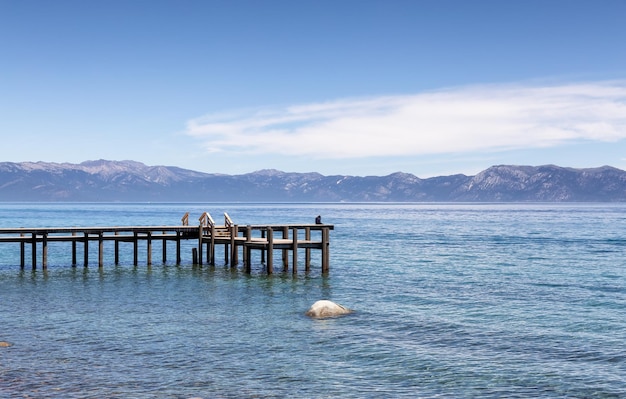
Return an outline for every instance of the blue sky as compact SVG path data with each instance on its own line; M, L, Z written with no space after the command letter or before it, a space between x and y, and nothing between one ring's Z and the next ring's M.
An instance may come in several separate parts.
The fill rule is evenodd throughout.
M215 173L239 174L270 168L296 172L316 171L324 174L383 175L402 170L423 177L461 173L472 175L495 164L556 165L572 167L626 166L626 0L422 1L319 0L315 1L202 1L118 0L64 1L0 0L0 161L44 161L77 163L92 159L135 160L151 165L168 165Z

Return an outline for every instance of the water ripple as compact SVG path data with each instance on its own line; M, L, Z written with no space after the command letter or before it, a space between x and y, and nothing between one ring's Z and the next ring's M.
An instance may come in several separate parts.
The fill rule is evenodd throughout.
M154 266L107 265L103 268L72 268L60 262L44 273L0 264L0 339L14 344L0 350L0 397L73 398L312 398L442 398L457 397L504 398L626 398L626 318L626 287L624 206L581 205L381 204L228 204L226 209L235 219L259 223L310 220L310 214L321 214L336 225L331 244L331 276L280 273L265 277L261 263L255 263L253 276L226 267ZM70 208L56 205L44 213L52 221L71 220L77 209L97 212L102 224L113 224L130 213L139 222L161 224L163 215L177 219L181 206L198 214L216 204L79 205ZM310 304L325 297L355 308L355 313L336 319L312 320L302 314ZM0 219L9 220L15 212L26 214L47 205L0 206ZM15 256L15 250L0 245L0 263Z

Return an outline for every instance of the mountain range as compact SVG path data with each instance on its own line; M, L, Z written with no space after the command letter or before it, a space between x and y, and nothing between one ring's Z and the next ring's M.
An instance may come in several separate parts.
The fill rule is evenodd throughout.
M421 179L411 174L398 172L385 176L351 176L337 175L327 176L317 173L291 173L268 169L240 175L212 174L168 166L148 166L140 162L97 160L77 164L41 162L0 162L0 201L21 201L48 202L52 201L87 202L208 202L225 201L250 202L530 202L626 202L626 172L610 166L581 169L561 167L553 165L533 166L500 165L491 167L473 176L460 174Z

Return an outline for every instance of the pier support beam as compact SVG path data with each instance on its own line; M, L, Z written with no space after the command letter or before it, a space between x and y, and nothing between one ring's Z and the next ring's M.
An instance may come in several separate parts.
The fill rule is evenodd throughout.
M116 266L119 265L119 240L116 238L114 242L114 263ZM117 231L114 233L116 237L117 236L120 234Z
M268 227L267 230L267 243L268 241L267 248L267 273L269 274L273 274L273 231L272 227Z
M305 272L309 272L310 270L311 253L311 249L307 247L305 250ZM310 242L311 238L311 231L309 227L305 227L305 240Z
M88 267L89 259L89 252L88 237L89 235L86 231L84 234L84 267Z
M153 233L149 232L147 234L147 265L150 266L152 265L152 234Z
M181 233L182 232L178 231L176 233L176 264L179 265L181 264Z
M251 273L251 249L249 245L245 245L244 248L244 253L243 257L244 257L245 272L249 274ZM246 243L250 243L252 239L252 229L250 225L249 224L246 228Z
M329 230L328 228L322 228L322 241L321 246L322 244L321 252L322 252L321 256L322 260L322 273L325 274L329 272Z
M223 246L224 261L224 265L230 264L229 263L229 244L227 243L226 242Z
M136 266L138 265L138 234L139 233L135 232L133 234L133 265Z
M266 262L265 255L266 251L262 249L261 252L261 263L265 263ZM261 233L261 238L264 239L266 238L266 230L262 230Z
M22 240L20 240L20 266L22 270L25 268L25 242ZM21 233L20 233L20 238L23 238L25 234Z
M203 230L204 228L201 224L199 227L198 246L198 265L202 266L203 262L203 234L204 236Z
M207 251L207 253L208 263L212 266L216 265L215 264L215 226L211 223L210 230L210 238L209 247Z
M77 247L77 240L73 238L76 236L76 232L72 232L72 243L71 241L72 249L72 267L76 267L77 263L76 249Z
M166 238L164 237L162 241L162 262L164 265L167 261L167 242ZM164 231L161 233L165 236L166 232Z
M297 269L298 247L298 229L296 228L292 228L292 239L293 243L292 250L292 274L295 275L297 274Z
M47 261L48 247L47 233L44 232L42 235L42 268L43 270L47 269Z
M31 250L32 262L32 269L35 270L36 270L36 233L32 233L32 239L31 244L32 252Z
M282 252L282 256L283 270L284 272L288 271L288 250L283 248ZM287 226L282 227L282 238L284 239L288 239L288 232L289 230Z
M231 264L230 262L231 267L233 266L237 266L238 264L238 249L236 243L236 238L238 235L238 227L237 225L233 225L232 227L231 225L231 232L230 236L231 238L230 242L231 250Z
M103 232L99 232L98 235L98 268L102 268L104 264L104 253L103 236Z

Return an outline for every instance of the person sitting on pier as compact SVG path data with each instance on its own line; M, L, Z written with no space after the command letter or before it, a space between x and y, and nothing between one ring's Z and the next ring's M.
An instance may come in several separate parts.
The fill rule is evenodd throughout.
M319 214L315 219L315 224L322 224L321 217Z

